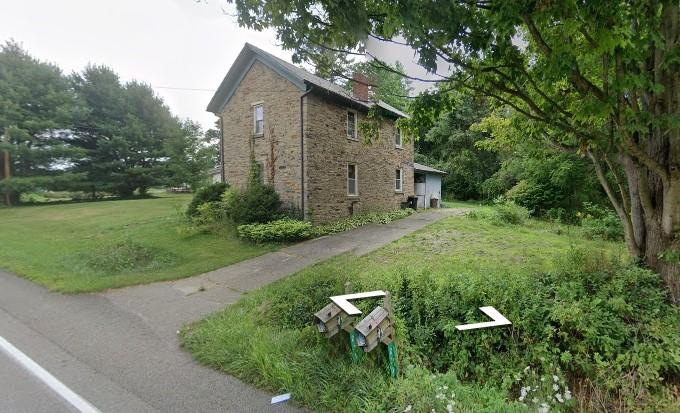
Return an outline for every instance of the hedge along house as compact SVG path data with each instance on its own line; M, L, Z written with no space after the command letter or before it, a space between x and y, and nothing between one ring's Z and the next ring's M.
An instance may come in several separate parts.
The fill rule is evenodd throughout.
M414 194L413 142L405 140L394 122L406 114L383 102L370 101L367 78L356 74L350 92L335 84L246 43L208 105L208 110L219 117L222 131L221 147L225 182L239 187L246 184L251 162L255 161L260 167L264 181L274 187L285 204L313 222L325 222L361 212L394 210ZM363 142L359 127L372 107L381 114L378 137L369 144Z

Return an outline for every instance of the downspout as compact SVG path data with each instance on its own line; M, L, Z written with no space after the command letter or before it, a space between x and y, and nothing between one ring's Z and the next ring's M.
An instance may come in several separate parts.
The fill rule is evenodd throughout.
M222 116L219 117L220 139L220 170L221 182L225 184L225 174L224 165L225 167L224 158L224 137L223 120Z
M300 151L301 159L301 207L302 219L305 220L305 175L304 152L304 108L303 101L306 96L311 93L313 89L313 85L309 85L309 89L300 96L300 143L301 153Z

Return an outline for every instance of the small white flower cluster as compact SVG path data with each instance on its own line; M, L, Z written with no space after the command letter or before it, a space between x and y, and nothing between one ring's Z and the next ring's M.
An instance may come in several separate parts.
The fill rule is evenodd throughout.
M446 404L446 413L452 413L454 408L455 402L454 400L455 396L455 392L451 392L450 397L445 394L449 389L447 385L438 386L437 390L436 399L442 401ZM431 412L435 413L435 409L432 409Z
M530 405L536 406L538 413L548 413L552 406L558 406L572 399L572 395L564 380L561 380L559 376L555 374L548 376L543 375L539 376L537 372L532 371L531 367L527 366L522 372L515 375L515 378L518 383L523 381L528 384L521 387L518 401L526 405L530 402ZM541 396L547 396L548 400L541 400ZM536 397L529 398L530 393L534 393ZM556 370L559 375L559 367Z
M447 385L437 386L437 392L435 396L437 406L445 405L445 413L453 413L456 402L454 401L455 397L455 392L451 391L450 396L448 392L449 388ZM413 406L409 404L405 408L402 412L407 413L412 412ZM435 413L438 411L434 408L432 408L430 413ZM435 378L434 374L431 378Z

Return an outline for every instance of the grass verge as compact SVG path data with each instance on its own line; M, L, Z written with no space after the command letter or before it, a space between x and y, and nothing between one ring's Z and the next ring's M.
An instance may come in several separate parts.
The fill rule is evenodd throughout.
M158 281L176 279L199 274L271 251L277 247L270 245L256 245L239 240L233 229L223 228L218 234L188 230L182 221L179 212L184 210L191 197L183 193L149 199L93 202L9 208L0 211L2 217L0 235L0 267L20 275L53 290L71 293L88 292Z

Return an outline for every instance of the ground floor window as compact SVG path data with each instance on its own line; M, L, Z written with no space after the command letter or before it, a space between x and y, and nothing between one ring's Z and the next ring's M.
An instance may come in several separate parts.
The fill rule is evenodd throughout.
M347 194L350 196L358 196L358 181L357 166L354 164L347 164Z
M395 191L398 192L402 192L403 190L403 170L401 169L396 169L395 172Z

